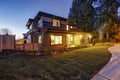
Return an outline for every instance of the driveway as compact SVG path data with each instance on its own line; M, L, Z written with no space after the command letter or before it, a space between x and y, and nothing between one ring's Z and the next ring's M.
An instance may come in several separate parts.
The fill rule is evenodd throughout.
M110 60L107 65L103 67L104 68L100 70L91 80L120 80L120 44L116 44L118 45L113 46L107 49L110 51L112 55L111 59Z

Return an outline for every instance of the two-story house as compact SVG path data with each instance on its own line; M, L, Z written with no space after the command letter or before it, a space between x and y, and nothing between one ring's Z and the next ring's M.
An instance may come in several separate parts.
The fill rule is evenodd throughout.
M75 28L77 27L67 25L67 19L65 18L50 14L43 12L39 12L35 17L34 19L29 19L26 25L29 30L28 32L24 34L24 37L28 38L27 39L28 44L37 43L39 45L39 49L42 50L56 50L64 48L80 46L89 44L91 39L91 35L90 33L80 32Z

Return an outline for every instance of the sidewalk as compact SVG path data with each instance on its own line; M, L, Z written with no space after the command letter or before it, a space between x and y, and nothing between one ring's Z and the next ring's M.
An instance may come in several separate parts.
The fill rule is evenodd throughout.
M96 74L91 80L120 80L120 44L117 44L117 45L110 47L108 50L111 52L112 56L110 60L107 65L103 67L103 69Z

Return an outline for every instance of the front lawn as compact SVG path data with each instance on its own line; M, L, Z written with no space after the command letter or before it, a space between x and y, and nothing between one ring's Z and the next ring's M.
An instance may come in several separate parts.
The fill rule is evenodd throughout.
M29 80L90 80L90 78L94 76L109 60L111 56L111 55L108 51L108 46L95 46L93 47L85 48L73 51L57 56L51 58L39 59L24 59L20 58L16 59L8 57L5 57L1 56L0 59L0 80L26 80L26 78Z

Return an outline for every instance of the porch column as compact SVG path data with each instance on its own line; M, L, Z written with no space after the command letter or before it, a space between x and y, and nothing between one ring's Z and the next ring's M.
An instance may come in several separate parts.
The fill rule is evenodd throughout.
M44 27L41 31L41 42L43 43L39 44L39 48L38 49L39 53L43 53L44 49L44 37L46 30Z

